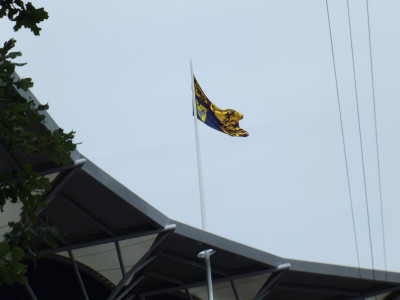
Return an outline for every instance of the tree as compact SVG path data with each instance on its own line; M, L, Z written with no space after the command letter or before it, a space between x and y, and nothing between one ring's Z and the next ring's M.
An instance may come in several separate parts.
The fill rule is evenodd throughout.
M45 156L57 165L66 165L71 164L70 154L77 146L73 142L74 132L65 133L61 128L52 132L48 130L38 130L38 124L44 124L44 116L42 112L48 109L48 105L36 105L32 99L26 99L18 93L18 89L26 90L34 85L31 78L16 79L15 68L25 64L13 61L22 55L21 52L13 51L16 41L12 39L5 42L0 51L0 143L10 152L28 154L40 154ZM0 285L26 282L27 262L37 260L39 244L44 242L53 247L57 246L54 240L58 233L56 228L41 224L35 212L37 208L47 206L42 200L44 196L51 188L51 184L48 178L40 176L31 166L26 165L19 170L0 175L0 209L3 213L5 204L9 202L22 204L19 222L9 222L10 230L0 242ZM0 0L0 18L7 17L11 21L15 23L14 30L17 31L23 27L30 29L35 35L39 35L41 28L37 25L48 18L48 13L42 8L35 8L32 3L19 0Z

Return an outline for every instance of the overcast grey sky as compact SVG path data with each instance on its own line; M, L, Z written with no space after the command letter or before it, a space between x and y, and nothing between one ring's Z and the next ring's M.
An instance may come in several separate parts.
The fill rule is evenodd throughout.
M50 104L50 113L57 123L66 130L75 130L80 151L99 166L167 216L197 227L201 226L193 118L191 112L191 99L189 57L192 57L195 75L207 96L220 108L232 108L245 115L240 125L251 134L246 138L233 138L199 124L209 231L225 237L285 257L328 263L357 266L357 261L348 190L325 0L189 0L103 1L75 1L34 1L35 6L45 6L51 15L38 38L26 31L15 34L6 20L0 22L1 42L14 35L18 41L17 47L28 65L17 71L22 76L32 77L35 82L34 93L41 102ZM387 262L388 270L400 271L399 213L400 209L400 119L400 84L400 0L369 0L371 30ZM371 268L371 259L352 66L346 0L329 1L340 97L361 266ZM384 262L368 40L368 30L365 0L350 0L351 17L366 177L375 267L384 270Z

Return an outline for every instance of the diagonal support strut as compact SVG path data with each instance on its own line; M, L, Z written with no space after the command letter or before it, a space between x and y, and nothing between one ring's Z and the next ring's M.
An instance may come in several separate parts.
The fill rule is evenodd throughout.
M126 276L121 279L121 280L108 297L107 300L111 300L118 299L117 296L127 281L131 278L138 272L155 260L157 256L153 254L158 248L162 246L173 231L175 230L176 226L175 224L165 226L165 231L160 233L149 250L146 253L131 269L130 271L126 273ZM132 289L130 285L127 289Z
M273 272L259 291L255 297L254 300L265 300L270 295L274 288L278 285L280 281L287 272L291 266L289 263L288 263L280 265L275 269L277 270Z

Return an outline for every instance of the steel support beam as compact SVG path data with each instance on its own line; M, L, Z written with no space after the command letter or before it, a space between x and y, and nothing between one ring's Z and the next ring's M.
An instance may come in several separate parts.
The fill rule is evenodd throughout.
M183 257L169 252L165 252L162 256L182 263L191 265L192 266L200 268L198 269L206 270L206 267L204 263L200 263L200 262ZM213 267L212 272L221 276L228 277L229 275L230 274L226 271L219 268Z
M362 292L358 298L349 298L349 300L354 300L370 298L371 297L376 296L387 293L397 290L400 290L400 285L394 285L396 286L388 287L384 287L377 289L371 289L367 291Z
M60 198L74 209L83 215L83 216L94 224L111 237L115 235L114 234L111 229L110 229L106 226L89 212L85 209L76 203L71 199L67 196L63 194L62 194L58 196L60 197Z
M127 281L137 273L156 259L158 255L155 254L156 250L164 244L168 239L175 229L177 225L167 225L164 232L160 233L154 242L151 247L142 258L138 261L136 265L132 267L130 271L126 275L118 284L111 293L107 299L108 300L114 300L120 292ZM139 282L134 285L136 286ZM133 283L129 284L132 285Z
M69 245L68 244L64 238L63 239L62 235L56 235L55 238L56 239L60 242L65 246ZM40 223L45 226L55 226L51 224L50 223L45 221L40 217L38 217L38 219L39 223Z
M71 250L68 250L68 253L73 265L73 267L79 282L81 288L84 296L86 300L89 300L89 298L81 276L76 262L73 255Z
M269 277L266 281L262 288L259 291L255 297L254 300L264 300L268 298L268 297L276 286L277 286L279 282L287 272L291 266L288 262L287 264L283 264L277 267L275 271Z
M259 291L254 299L255 300L265 300L271 293L276 285L281 279L285 273L284 271L279 271L281 272L276 272L272 273L263 286Z
M144 231L128 234L121 235L107 238L99 239L92 241L84 242L80 243L70 244L67 246L51 249L47 249L40 252L41 255L47 255L65 251L78 249L87 247L94 246L107 243L119 241L135 238L147 236L164 232L165 230L163 227L162 229L144 230Z
M121 272L123 277L127 277L126 276L125 268L122 255L119 243L120 242L116 241L115 244L117 252L117 254L120 266Z
M236 300L240 300L236 287L236 286L233 280L230 280L231 285L233 292L235 296L235 298Z
M154 256L150 256L152 257L149 257L144 260L140 261L135 265L134 265L128 273L125 274L127 275L123 278L121 280L115 288L107 299L108 300L114 300L125 284L125 283L139 271L145 267L149 264L157 257Z
M34 171L38 173L40 176L44 176L68 170L75 167L75 163L71 165L67 166L58 166L44 169L43 166L32 166ZM0 151L2 152L6 159L8 159L16 170L24 168L23 167L23 165L18 162L16 158L12 154L8 152L3 144L0 144Z
M89 212L76 203L67 196L63 194L59 196L64 200L64 201L94 224L111 237L115 236L114 235L114 234L111 229L110 229L106 226ZM117 253L121 271L123 277L127 276L126 275L125 269L119 244L119 242L115 240L115 245Z
M179 279L169 275L165 275L157 272L152 271L148 273L148 275L162 280L167 281L169 282L177 285L180 286L184 284L182 280Z
M353 299L359 299L361 298L361 294L359 291L347 289L333 288L332 287L318 286L297 284L280 283L276 288L276 289L283 290L288 290L304 292L319 293L323 293L321 294L327 293L340 296L350 296L356 297ZM354 298L349 298L352 299Z
M164 288L156 290L147 291L140 294L147 296L153 296L175 291L188 289L207 285L207 281L203 279L199 280L191 283L185 284L181 286L177 286ZM236 275L219 278L214 278L213 281L215 283L219 283L250 277L266 274L272 273L272 272L276 271L276 267L271 269L267 269L256 271L249 272Z
M173 224L167 226L171 227L170 232L169 232L165 234L166 236L164 242L159 246L155 249L153 255L156 256L156 259L148 266L142 272L142 273L144 276L148 276L149 272L151 272L154 265L156 261L157 261L164 251L165 247L167 247L168 242L172 236L173 232L174 233L176 226L177 225ZM134 289L139 290L140 290L140 285L142 284L141 282L139 286ZM144 299L145 299L145 296L139 294L140 297ZM130 293L135 296L136 296L134 292Z
M80 159L73 164L66 166L58 166L56 167L43 170L38 170L34 169L39 175L44 176L60 172L66 171L72 169L76 167L76 162L77 162L82 159ZM83 159L85 158L81 158Z
M141 275L143 276L141 276L135 280L130 284L129 285L116 299L117 300L122 300L127 294L131 292L131 290L139 284L145 277L145 276Z
M51 203L51 202L55 197L57 194L61 189L69 180L83 165L86 161L86 159L80 159L76 161L75 162L73 168L70 170L68 172L53 188L47 195L43 201L47 204ZM43 208L38 208L35 210L35 214L38 215L45 209Z
M188 289L185 289L185 292L188 298L188 300L193 300L192 296Z
M29 295L32 300L38 300L38 299L34 293L34 292L28 282L27 281L24 285L24 286L27 291Z
M3 144L0 144L0 151L4 152L3 153L7 160L8 159L16 170L21 169L24 167L17 161L13 155L8 152Z

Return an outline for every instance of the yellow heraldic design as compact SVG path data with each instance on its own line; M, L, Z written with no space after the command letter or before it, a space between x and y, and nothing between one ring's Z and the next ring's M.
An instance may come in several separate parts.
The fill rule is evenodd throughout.
M223 132L231 136L244 137L249 136L248 132L243 129L239 127L239 121L243 119L243 115L235 110L229 109L222 110L210 101L205 94L198 83L194 76L195 95L196 99L197 113L198 118L207 125L215 129Z
M203 122L205 122L207 117L207 112L208 110L196 100L197 109L198 115Z

